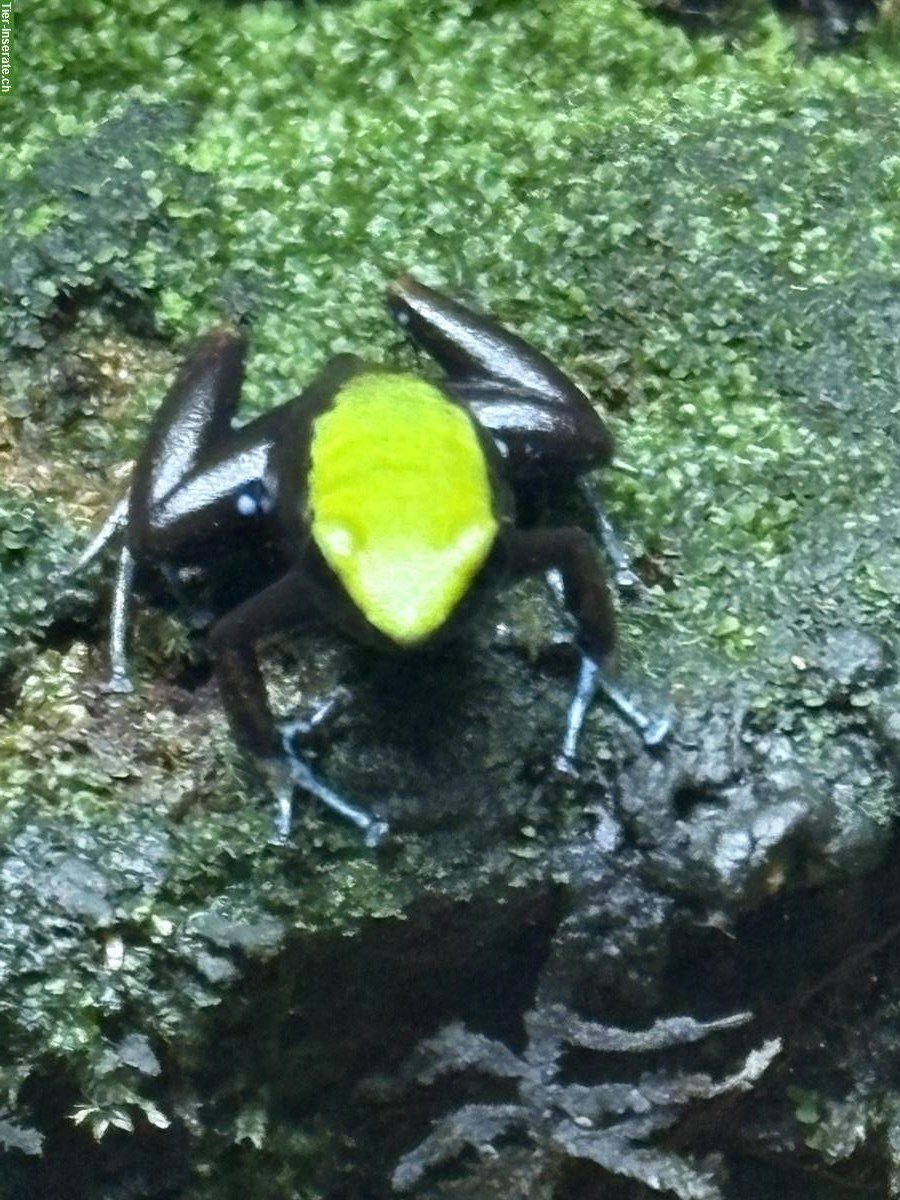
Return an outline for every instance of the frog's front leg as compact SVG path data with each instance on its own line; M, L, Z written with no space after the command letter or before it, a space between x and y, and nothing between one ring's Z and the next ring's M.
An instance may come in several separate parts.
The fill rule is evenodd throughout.
M103 690L116 693L127 693L133 689L128 675L126 649L128 604L134 576L134 562L129 548L124 544L119 551L111 615L109 652L110 676ZM78 574L94 561L126 526L130 501L130 489L108 515L101 527L75 561L62 571L60 577L63 581Z
M319 616L321 610L314 600L315 593L304 571L297 567L220 619L213 627L210 636L223 703L237 743L258 759L277 800L276 840L283 843L290 833L293 788L301 787L364 832L366 844L374 847L387 831L388 825L366 810L347 801L316 776L295 749L296 721L276 726L254 644L262 636L298 626Z
M576 526L552 529L514 530L507 535L507 550L512 573L519 576L540 572L557 571L561 577L566 606L576 624L583 655L577 686L568 710L565 733L558 763L564 772L572 769L578 741L590 704L598 691L602 692L639 732L648 748L659 745L669 734L672 725L668 719L649 715L615 682L616 658L616 626L614 609L593 543L584 531Z
M134 559L128 545L123 545L119 553L113 595L110 626L109 653L110 676L103 689L109 693L128 694L134 689L128 671L127 647L128 609L135 573Z
M115 693L132 691L127 662L128 611L136 567L143 560L153 560L157 549L153 542L155 519L159 506L198 465L202 457L231 434L231 419L237 408L243 374L245 340L241 334L230 328L219 328L204 336L184 363L155 416L147 438L135 464L128 492L116 505L94 537L65 574L74 575L91 563L121 531L126 532L125 543L120 549L113 595L109 643L110 677L104 689Z
M130 489L116 504L109 513L98 531L73 562L66 566L62 573L62 578L73 577L79 574L97 558L122 529L126 526L130 501Z
M586 395L546 356L491 318L477 313L409 277L401 277L388 288L387 307L405 333L437 361L446 374L444 388L464 404L499 445L512 481L549 478L572 480L591 470L610 465L614 456L613 438ZM600 540L615 569L617 584L624 590L638 590L641 585L609 518L592 489L582 483L582 492L596 519Z
M149 519L153 509L175 490L232 432L231 421L237 410L244 374L246 339L242 333L231 327L224 326L212 330L199 341L183 364L156 413L136 462L132 481L129 526Z

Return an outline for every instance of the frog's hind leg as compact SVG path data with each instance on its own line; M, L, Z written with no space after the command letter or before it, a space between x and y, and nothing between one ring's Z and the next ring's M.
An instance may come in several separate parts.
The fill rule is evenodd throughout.
M136 462L132 487L131 523L146 516L197 468L206 455L231 433L231 421L237 411L243 379L246 353L246 339L240 331L224 325L211 331L199 341L183 364L154 417L146 440Z
M463 403L493 438L505 460L508 475L514 483L534 479L578 480L582 495L593 513L600 541L614 568L616 584L625 592L637 592L643 587L603 506L583 478L585 472L614 464L614 438L585 393L543 353L490 317L480 314L408 277L401 277L389 287L386 301L390 313L413 342L430 354L446 373L444 389Z
M512 397L507 425L518 426L515 400L518 395L538 397L545 403L546 412L569 413L569 423L579 426L580 458L587 452L596 466L612 458L613 440L585 394L543 353L491 317L477 312L405 275L392 283L385 296L388 310L406 335L438 362L449 381L492 387L498 396L501 390ZM546 423L541 430L531 426L532 432L548 433Z
M500 449L513 482L537 480L561 480L569 484L574 480L595 521L598 539L613 567L616 586L627 594L642 594L645 590L605 508L585 473L615 464L605 429L591 407L589 413L579 407L562 407L537 394L481 383L449 382L446 389L465 403L483 428L489 431Z
M655 747L665 740L671 729L670 719L647 714L615 680L616 647L615 614L593 541L585 531L577 527L513 531L508 537L510 565L513 574L519 576L541 572L558 574L567 609L576 625L583 656L575 692L569 706L564 737L557 764L564 771L572 771L579 738L592 701L598 692L602 693L641 734L646 746Z
M128 674L127 647L129 605L137 563L150 548L147 533L152 527L153 511L160 499L170 493L196 464L199 456L229 431L238 401L243 372L245 344L242 334L222 327L204 337L179 372L156 415L147 440L136 463L128 492L115 506L99 530L65 574L72 577L93 562L121 531L126 535L120 550L112 599L109 643L110 677L103 690L126 694L134 689Z
M587 413L582 407L561 405L538 394L482 382L454 381L444 384L447 390L466 404L481 426L489 431L500 449L512 481L526 483L532 480L561 480L569 484L574 480L595 521L598 539L613 567L616 586L630 595L644 594L645 589L605 509L586 473L600 467L616 465L607 449L605 428L591 407Z
M299 566L215 622L210 636L223 703L237 743L258 758L277 800L276 841L282 843L289 837L292 817L292 793L298 786L363 831L367 845L375 846L387 830L387 825L370 812L347 801L320 779L295 749L295 738L300 729L295 721L277 725L273 717L254 644L261 637L305 623L321 614L323 607L315 601L315 589Z

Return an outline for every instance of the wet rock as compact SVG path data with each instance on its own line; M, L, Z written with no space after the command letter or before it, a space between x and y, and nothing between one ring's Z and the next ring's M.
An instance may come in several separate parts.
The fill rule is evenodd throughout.
M204 951L198 951L193 958L198 969L209 982L216 985L220 985L236 979L239 974L238 968L229 960L219 955L214 955Z
M131 105L87 134L42 127L23 153L12 209L22 251L0 289L18 351L5 366L10 403L0 417L0 1081L17 1106L13 1129L44 1134L43 1165L17 1151L12 1195L127 1196L279 1194L290 1185L327 1200L382 1200L399 1162L418 1197L645 1195L647 1187L785 1196L800 1176L840 1187L881 1196L896 1126L898 956L896 682L900 491L895 440L900 296L895 279L896 101L884 65L831 62L825 87L770 42L744 58L664 30L632 9L563 0L561 13L478 5L415 31L416 60L435 86L423 90L388 68L409 39L390 3L370 0L363 47L355 7L242 6L165 26L177 87L201 98L233 53L240 106L219 89L215 125ZM380 263L396 259L399 228L407 261L478 295L609 403L627 472L597 479L652 594L620 608L622 667L635 696L678 711L672 742L654 754L601 702L589 714L577 775L559 781L551 770L578 664L565 622L541 581L504 592L460 641L431 656L387 663L323 630L264 646L273 699L285 714L346 686L349 706L309 750L326 780L390 818L394 835L377 853L299 795L292 842L271 848L271 801L231 743L204 653L142 595L133 654L141 691L129 698L102 696L109 566L99 562L88 586L55 593L54 573L123 483L148 415L196 326L254 310L248 413L285 397L338 347L410 364L380 321ZM110 50L109 73L80 45L47 87L79 92L90 122L142 70L146 16L125 4L90 40ZM391 1092L417 1048L451 1027L456 1071ZM677 1012L696 1028L751 1011L757 1024L688 1043L646 1048L646 1036ZM374 38L387 66L374 88L346 63L367 60ZM521 91L522 50L556 44ZM437 1159L409 1158L456 1111ZM247 153L247 129L265 109L266 154ZM50 0L67 37L45 40L63 56L82 35ZM777 1183L754 1189L742 1172L766 1159ZM783 1053L761 1074L750 1054L782 1038ZM347 150L372 187L343 188ZM316 76L315 94L295 86L301 62ZM572 499L560 501L559 521L585 519ZM274 68L254 87L260 44ZM386 1083L378 1097L356 1085L374 1073ZM298 130L318 149L297 157Z
M153 1051L148 1038L140 1034L130 1034L123 1039L116 1048L118 1056L122 1063L148 1076L158 1076L161 1071L160 1063Z
M129 1034L116 1045L105 1051L97 1068L99 1075L109 1075L124 1068L129 1068L143 1075L153 1077L161 1074L161 1067L148 1038L140 1034Z
M66 857L56 866L47 872L44 882L48 894L71 916L84 919L92 924L107 925L112 915L112 908L107 898L108 880L82 860L74 857Z
M43 1141L42 1135L36 1130L21 1127L11 1122L0 1119L0 1146L5 1150L14 1150L24 1154L36 1156L41 1154Z
M890 669L890 658L886 647L879 639L860 629L851 627L836 630L829 635L819 660L820 667L834 686L834 696L846 698L863 689L877 686L884 683Z
M285 932L283 924L275 919L247 922L227 918L214 913L197 916L191 925L194 931L220 948L239 950L253 957L264 957L278 950L283 943ZM205 956L203 962L209 967L209 957ZM220 974L219 981L224 977ZM219 973L214 969L214 975Z

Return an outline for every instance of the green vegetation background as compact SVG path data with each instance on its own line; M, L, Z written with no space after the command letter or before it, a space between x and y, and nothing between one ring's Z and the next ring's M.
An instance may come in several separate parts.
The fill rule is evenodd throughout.
M854 468L801 428L784 403L816 367L823 325L852 306L852 289L892 278L899 256L900 141L895 115L899 75L887 30L857 55L800 63L785 30L763 17L742 46L687 36L627 3L568 0L560 4L447 2L410 7L404 0L365 0L351 4L47 4L18 18L15 91L5 102L6 264L0 276L0 317L7 352L43 343L54 314L98 303L130 313L132 329L159 334L177 349L222 315L252 314L254 350L245 402L251 412L289 396L329 353L348 348L397 351L379 305L383 282L401 267L476 298L546 347L611 405L624 457L640 476L610 485L635 537L657 553L677 537L693 582L689 596L674 592L658 617L736 658L758 653L771 633L771 595L790 558L791 531L822 507L821 478L827 472L848 521L858 492ZM110 466L126 461L158 396L168 360L140 361L114 408L92 405L72 431L70 472L32 490L59 515L88 503L99 512L116 490L107 483ZM6 378L7 485L33 477L8 418L28 418L27 357ZM14 571L25 518L11 516L4 542ZM730 613L719 613L723 572L739 576ZM870 604L884 585L876 570L856 582Z
M95 1132L145 1116L162 1124L151 1059L122 1044L136 1030L176 1045L230 977L206 948L197 923L239 914L264 948L285 928L311 928L399 911L416 880L416 847L394 877L344 847L292 877L263 853L267 814L248 805L218 711L185 716L151 683L124 716L100 719L85 698L85 679L100 679L103 618L86 587L63 594L53 576L123 488L129 461L182 349L210 323L249 314L254 330L245 408L252 413L292 395L330 353L348 349L406 357L379 304L384 282L402 268L475 300L546 349L605 403L632 475L608 481L613 510L656 581L653 600L625 623L628 670L686 701L744 670L755 680L755 703L772 705L822 630L842 621L880 628L900 597L896 537L896 330L900 325L900 69L887 25L844 56L800 61L787 31L763 12L738 44L687 35L624 1L361 0L338 4L46 0L17 14L14 92L2 98L4 254L0 269L0 837L29 881L0 922L0 1020L6 1057L0 1073L9 1101L49 1054L64 1061ZM163 617L142 633L136 672L146 681L186 648L176 627ZM138 935L114 986L97 967L97 939L118 955L111 930L124 921ZM73 906L40 938L33 933L59 904L59 887ZM262 1137L246 1112L234 1118L236 1139ZM44 640L63 621L95 637ZM105 880L80 876L84 861L114 866Z

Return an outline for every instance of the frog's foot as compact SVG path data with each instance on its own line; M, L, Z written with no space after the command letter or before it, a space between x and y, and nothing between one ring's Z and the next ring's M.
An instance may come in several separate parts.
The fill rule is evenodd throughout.
M109 678L101 687L101 692L105 694L119 694L123 695L132 693L135 690L134 685L128 675L123 671L113 670Z
M626 559L624 563L617 565L615 569L614 580L619 591L627 595L637 597L644 597L649 593L646 586L630 565L630 561Z
M296 737L303 740L331 724L346 708L351 698L347 688L339 686L311 711L308 716L284 722L279 725L279 730L283 743L285 738L292 739Z
M599 663L587 655L583 655L576 689L569 707L562 748L554 763L556 771L563 775L574 776L577 745L586 716L592 702L598 692L602 692L618 710L640 733L646 748L656 748L663 744L671 732L673 725L670 717L647 715L631 698L628 694L608 677Z
M314 796L338 815L355 825L363 832L365 845L375 847L388 831L388 824L378 818L372 813L347 801L321 780L293 748L293 741L298 732L298 722L286 722L279 728L284 756L278 763L282 773L273 786L278 804L278 812L276 822L276 836L282 844L289 836L292 816L291 793L293 786L297 786Z

